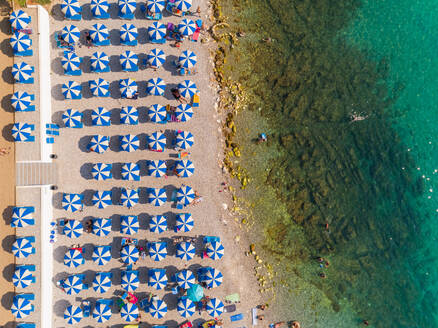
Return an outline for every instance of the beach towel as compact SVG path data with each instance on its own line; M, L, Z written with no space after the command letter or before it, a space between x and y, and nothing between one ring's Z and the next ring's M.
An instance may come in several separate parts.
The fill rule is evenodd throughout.
M258 324L257 315L257 308L253 308L252 311L252 325L254 326Z
M241 313L239 314L237 314L230 317L231 322L239 321L243 319L244 317L245 316Z
M225 301L226 301L230 302L235 303L240 301L240 297L238 293L233 293L235 294L231 294L225 297Z

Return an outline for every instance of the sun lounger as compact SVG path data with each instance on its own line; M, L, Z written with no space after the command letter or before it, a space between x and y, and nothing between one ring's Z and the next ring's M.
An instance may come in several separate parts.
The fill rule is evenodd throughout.
M161 20L162 18L162 14L160 13L154 13L154 15L152 16L148 15L144 16L147 18L145 19L152 20Z
M127 72L137 72L139 70L138 67L134 67L130 69L125 69L122 71Z
M65 19L70 20L80 21L82 18L82 17L81 13L78 13L78 14L71 16L65 16Z
M122 308L125 304L124 300L122 298L118 298L116 301L116 305L120 308L118 309L122 309Z
M25 239L29 241L30 243L34 243L35 241L35 236L29 236L27 237L23 237L23 239Z
M219 242L220 242L220 238L216 236L205 236L203 239L204 243Z
M148 309L150 305L150 303L148 299L146 298L142 300L138 303L140 308L141 308L145 311L148 311Z
M119 11L119 15L118 13L119 18L124 19L130 20L134 19L134 15L133 13L129 14L124 14Z
M110 14L107 12L108 13L104 13L100 15L93 15L93 18L96 19L108 19L110 18Z
M252 325L254 326L258 324L257 313L257 308L252 308Z
M31 49L27 49L29 50L18 52L14 52L14 56L18 56L22 57L29 56L33 56L33 50Z
M196 42L198 41L200 33L200 29L198 27L197 29L193 34L191 37L191 41Z
M97 73L101 73L110 72L110 68L108 65L105 69L101 70L96 69L95 71L95 69L91 69L91 71Z
M93 45L98 46L109 46L110 44L110 40L108 40L110 39L99 42L93 42Z
M17 268L21 268L29 270L31 272L35 272L35 265L19 265L15 267Z
M192 97L192 107L199 107L200 101L200 97L198 93L196 94Z
M17 297L20 298L25 299L31 301L35 300L35 295L33 294L18 294Z
M32 77L26 80L21 81L17 81L14 83L27 84L34 84L34 78Z
M99 299L95 302L98 303L105 304L109 306L112 306L113 304L113 300L111 299Z
M129 41L124 41L120 40L120 42L122 45L129 46L136 46L138 45L138 41L137 40Z
M34 33L33 32L32 28L20 29L15 29L14 27L14 31L20 32L26 34L30 35L30 34Z
M243 319L244 317L243 313L239 313L241 314L237 314L230 317L231 322L239 321Z
M73 71L65 71L64 74L70 76L81 76L82 74L82 70L75 70Z
M18 323L16 326L16 328L36 328L36 327L35 323Z
M230 304L232 305L228 305L224 307L224 312L228 313L236 311L236 305L234 304ZM243 316L242 317L243 319Z
M166 39L164 38L158 40L154 39L150 39L150 42L156 44L164 44L166 43Z
M198 28L202 28L203 23L202 19L197 19L195 22Z

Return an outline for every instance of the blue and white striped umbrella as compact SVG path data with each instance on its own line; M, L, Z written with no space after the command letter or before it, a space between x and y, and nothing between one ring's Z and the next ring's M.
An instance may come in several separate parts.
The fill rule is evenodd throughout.
M34 222L33 213L34 215L34 207L33 207L27 206L29 207L14 207L12 216L11 225L13 227L19 227L19 228L28 226L33 224Z
M120 256L123 262L127 264L132 264L138 261L139 257L139 252L136 246L135 246L131 244L123 247L120 253Z
M188 298L181 298L178 302L177 306L177 310L180 315L184 318L186 318L190 317L195 314L196 310L196 308L195 303Z
M61 9L67 19L71 17L79 14L82 10L78 0L62 0L61 5Z
M122 14L127 15L133 14L136 8L136 1L134 0L118 0L118 2L119 10Z
M121 201L122 205L128 208L131 208L137 204L139 200L139 197L138 190L134 189L122 189L121 197Z
M147 62L153 67L160 67L165 62L166 58L164 51L160 49L156 48L150 51L147 56Z
M92 228L94 234L100 237L107 236L111 232L112 226L112 222L110 219L106 218L97 218L93 220L93 224Z
M148 202L153 205L156 206L162 206L167 200L166 190L163 188L149 188L148 193Z
M154 132L148 136L148 146L150 150L162 152L164 149L166 145L166 137L162 132L158 131Z
M111 172L112 168L112 164L97 163L93 165L91 172L91 173L94 179L100 181L104 181L112 178L112 174Z
M195 170L193 162L189 160L185 159L186 160L181 160L177 161L176 165L176 169L175 169L178 176L178 177L185 178L192 176L194 174L194 170Z
M136 320L138 318L139 312L138 306L136 304L130 303L129 302L124 305L123 306L120 313L121 314L121 318L127 322L132 322Z
M120 117L120 121L122 124L137 125L139 121L138 122L139 116L138 111L135 107L131 106L124 106L121 108Z
M109 32L107 28L104 24L100 23L97 23L93 25L92 26L89 32L91 39L92 37L93 42L100 43L98 42L103 42L109 39Z
M12 68L12 74L15 80L15 81L22 82L27 80L31 78L34 71L32 67L26 63L24 62L18 62L20 63L15 63Z
M167 254L167 244L164 242L151 242L147 244L150 258L155 261L160 261L166 258Z
M83 226L81 222L76 220L68 220L66 224L64 225L63 232L68 238L77 238L81 236L83 232Z
M26 123L14 123L11 132L13 137L15 141L24 141L28 139L31 135L32 130L30 125Z
M62 38L65 42L73 44L79 41L80 37L80 32L78 28L74 25L66 25L61 31L61 36Z
M95 291L99 293L104 293L108 291L112 285L111 279L109 275L105 273L97 273L92 283L94 291Z
M206 273L203 280L206 283L209 288L215 288L221 285L223 281L223 274L218 270L214 268L210 268Z
M185 122L191 119L193 115L193 110L191 106L187 104L179 104L176 109L175 111L175 115L178 121Z
M74 109L67 109L62 115L62 119L66 127L74 128L81 127L82 125L82 120L83 114L80 112Z
M136 135L130 134L129 134L121 137L120 144L121 150L129 152L136 151L139 147L139 139Z
M18 319L24 318L28 316L29 316L33 309L31 302L29 300L19 296L20 295L15 295L13 299L13 302L11 308L11 313Z
M111 246L95 246L93 252L92 256L92 260L99 266L101 266L105 265L110 262L112 258L111 251Z
M120 39L124 42L132 42L136 40L137 40L138 34L138 30L136 26L132 24L128 23L121 25L120 34Z
M62 281L62 286L67 295L75 295L80 293L83 289L83 280L80 276L73 275L66 278L66 279Z
M83 317L83 313L82 309L78 306L71 305L67 307L64 313L64 319L68 321L66 322L69 324L75 324L80 322Z
M150 269L148 272L148 286L155 288L157 290L161 290L165 288L168 282L168 278L167 278L165 269Z
M11 104L14 108L15 110L20 111L24 111L28 109L32 102L31 98L32 99L30 94L29 94L25 91L15 91L11 98Z
M104 52L98 51L94 53L93 54L90 59L90 63L93 70L103 71L107 69L109 65L109 58L107 54Z
M166 108L163 106L158 104L154 104L149 107L148 112L149 119L153 122L161 122L165 121L167 115Z
M162 79L160 78L153 78L147 81L147 86L146 90L148 94L152 95L161 96L163 95L165 91L166 85Z
M106 304L105 303L97 302L95 307L92 313L93 318L95 318L96 319L98 323L103 323L107 321L111 318L112 314L110 307Z
M176 257L180 258L180 259L188 261L189 260L193 259L194 256L196 251L194 246L189 242L180 242L182 243L178 243L176 247Z
M65 99L77 99L81 97L82 87L80 84L74 81L68 81L62 85L62 94L64 95Z
M192 6L192 0L176 0L175 3L176 8L184 12L188 11Z
M139 223L138 216L132 215L128 216L121 216L121 224L120 229L121 233L131 235L138 233L139 229Z
M186 269L181 271L176 274L176 281L178 285L179 286L184 289L188 289L193 285L195 284L195 276L192 271Z
M25 51L29 49L31 45L31 40L28 34L27 34L20 32L15 32L11 38L10 41L11 46L15 53L16 52L21 52Z
M162 215L151 216L149 223L149 228L151 232L160 234L161 233L167 230L167 220L166 216Z
M149 313L153 318L160 319L164 317L168 310L167 305L163 300L159 299L153 299L150 306L149 307Z
M177 131L176 140L176 146L179 148L184 149L188 149L193 146L194 142L194 138L192 133L188 131Z
M176 230L180 232L190 232L194 226L194 221L191 213L178 213L176 217Z
M121 287L125 290L129 292L134 292L139 286L139 282L138 271L123 271L121 277Z
M188 98L193 97L193 95L197 93L197 87L195 83L189 80L185 80L177 85L180 93L183 97Z
M128 50L127 50L120 55L120 61L123 70L134 70L138 69L138 59L139 61L137 54L132 51Z
M179 57L179 63L181 66L181 67L189 69L190 68L194 67L197 62L197 57L195 53L193 51L189 50L184 50Z
M111 125L111 111L110 111L103 107L97 107L97 109L94 109L91 114L92 124L96 126L107 126Z
M148 27L148 34L151 40L160 40L164 38L167 32L166 25L162 23L158 22L154 22L149 26Z
M95 153L101 154L108 150L109 146L109 137L107 136L99 135L95 135L91 137L88 147L90 151L97 152Z
M31 243L28 239L24 238L17 238L13 244L12 245L12 251L13 255L17 258L26 258L30 255L31 255L33 251L33 247Z
M206 250L207 256L214 260L216 260L221 259L224 255L224 247L221 242L217 241L214 241L206 244Z
M138 90L138 87L136 82L132 79L130 78L126 78L128 79L121 79L119 82L119 86L122 98L126 98L130 92L132 96L135 92L139 91Z
M195 198L195 193L192 187L184 185L182 185L177 191L176 196L177 198L177 202L182 204L185 206L189 205Z
M64 193L63 195L62 202L62 206L64 210L72 212L75 212L82 209L83 207L82 200L83 202L83 195L79 194L71 193Z
M134 181L140 181L140 170L139 166L135 163L126 163L122 165L121 172L122 178L123 180Z
M33 281L33 277L31 272L27 269L22 267L18 267L15 271L12 278L12 281L15 287L20 288L25 288L29 286Z
M206 310L209 315L213 317L219 317L224 311L224 305L221 300L220 300L216 298L211 298L208 302L206 306Z
M111 196L112 196L112 192L107 190L108 191L97 191L93 194L92 201L93 205L100 209L106 208L107 206L112 205L112 201Z
M63 69L67 72L75 71L79 70L79 67L81 62L81 58L74 52L64 52L64 54L61 60L61 62Z
M150 12L155 13L161 13L165 6L165 0L148 0L147 3L147 8Z
M108 13L109 7L108 1L106 0L91 0L90 5L91 11L94 17L95 16L101 16Z
M108 97L110 93L109 92L109 82L101 78L97 78L99 79L91 80L89 82L89 86L90 90L95 97Z
M197 27L194 21L186 18L182 20L178 26L178 31L184 36L189 36L193 34L196 31Z
M9 19L12 28L17 29L23 29L27 28L31 21L31 17L25 12L23 10L19 9L12 12Z
M64 265L71 268L75 268L83 264L84 264L84 259L82 254L79 250L75 249L69 249L66 253L64 257Z

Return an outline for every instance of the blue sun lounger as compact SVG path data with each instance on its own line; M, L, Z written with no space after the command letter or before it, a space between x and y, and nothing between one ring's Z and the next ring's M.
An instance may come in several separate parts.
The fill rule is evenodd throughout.
M156 44L164 44L166 43L166 39L164 38L158 40L156 39L150 39L150 42Z
M35 323L20 323L16 325L16 328L36 328L36 327Z
M100 15L94 15L93 13L93 18L96 19L108 19L110 18L110 14L107 12L105 13L104 13Z
M231 322L239 321L243 319L244 317L245 316L241 313L239 314L237 314L230 317Z

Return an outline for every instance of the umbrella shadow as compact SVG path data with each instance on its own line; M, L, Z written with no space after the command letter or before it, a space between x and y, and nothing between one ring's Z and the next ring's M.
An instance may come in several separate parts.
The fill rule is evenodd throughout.
M138 107L137 108L139 116L139 123L145 123L149 121L149 118L147 113L148 111L148 107L142 106Z
M89 152L88 146L92 137L93 136L84 136L80 138L78 144L79 149L83 152Z
M89 3L82 5L82 19L85 20L93 20L94 18L91 11L91 7Z
M163 215L166 217L167 223L167 230L173 230L176 224L176 214L174 212L168 211L162 214Z
M174 149L175 145L176 137L175 132L176 131L171 129L167 129L162 133L165 135L166 139L166 149Z
M170 293L168 293L164 295L162 299L167 305L169 311L175 310L177 307L178 299L178 295L174 295ZM169 320L172 322L173 322L173 320ZM167 325L167 322L166 323Z
M83 178L88 180L92 180L93 178L92 173L91 173L94 163L85 163L81 166L80 171L80 173Z
M64 257L69 248L66 246L60 246L55 248L53 254L53 258L54 258L56 262L61 263L65 262L64 261Z
M11 3L10 3L6 1L1 1L0 5L2 9L2 14L3 14L8 17L4 17L0 22L0 29L3 33L8 35L12 34L11 27L9 20L9 16L10 12L14 9L11 7Z
M140 160L135 163L139 166L140 170L140 176L147 176L148 174L148 160Z
M51 12L51 16L56 20L58 21L62 21L65 20L64 14L63 13L61 9L61 5L59 4L55 4L52 8Z
M120 140L121 136L120 135L110 136L109 149L112 151L117 152L121 152L120 145Z
M116 163L112 163L112 170L111 170L113 177L113 179L118 180L122 180L122 177L121 172L122 166L126 163L117 162Z
M53 307L54 311L54 314L58 317L62 317L64 316L64 312L69 305L70 307L71 303L69 301L65 300L60 300L56 301Z
M171 159L164 161L166 162L167 170L167 175L170 176L176 176L175 171L174 172L177 162L177 160Z
M148 224L150 215L146 213L140 213L139 215L138 213L138 217L140 228L140 229L147 230L148 230L149 222Z
M114 214L110 216L112 223L111 231L118 232L120 231L121 221L121 215L118 214Z
M121 62L120 64L120 59L119 55L113 55L109 57L109 63L112 72L121 72L123 68L122 67Z
M16 264L13 263L9 264L4 267L2 272L3 276L4 279L9 282L12 282L12 278L15 271L15 265Z
M87 243L82 245L83 252L82 252L84 260L87 261L92 261L92 256L95 246L98 246L96 245L91 243Z
M119 85L119 81L113 81L111 82L110 83L109 88L111 96L111 98L116 99L120 99L121 97L120 89Z
M86 206L94 206L92 200L93 196L96 191L97 190L85 189L82 194L84 198L83 199L83 204Z
M166 87L163 97L168 100L175 100L175 98L172 93L172 89L178 89L178 84L172 83L168 83L167 82Z
M8 292L4 294L3 293L1 300L2 307L6 309L10 310L11 306L12 306L13 298L15 294L14 292Z
M110 18L113 19L117 19L119 18L118 14L119 12L119 8L117 3L109 3L110 6L108 12L110 14Z
M91 56L84 56L82 62L82 69L83 73L92 73L91 68Z
M13 54L13 50L10 44L10 39L8 38L9 39L4 39L0 44L0 49L3 54L9 57L11 57L15 54Z
M89 86L89 81L85 82L83 82L81 83L82 89L82 97L86 99L89 99L95 97L91 91L90 87Z
M139 194L139 204L147 204L148 202L148 196L149 192L147 187L140 187L138 188Z
M64 75L64 70L62 66L61 59L62 58L58 57L53 60L52 59L51 66L51 70L56 74L60 75Z
M62 84L56 84L58 85L54 85L52 89L52 97L56 100L60 101L64 101L65 99L64 95L62 93Z
M121 125L120 118L121 108L113 108L111 111L111 124L114 125Z
M10 123L12 124L7 124L2 130L2 135L4 139L11 142L15 141L12 135L12 129L14 124Z
M144 44L148 43L148 37L147 28L141 27L142 28L138 28L138 37L137 39L139 44Z
M12 75L12 67L8 66L2 72L2 77L3 81L9 84L14 84L14 80L15 81Z
M137 136L139 140L139 150L146 150L148 149L147 136L145 133L140 133L142 134L138 134Z
M10 94L8 94L3 97L1 102L1 106L6 112L10 112L11 113L15 112L15 110L12 105L11 103L12 95Z
M116 45L121 45L120 34L120 30L118 29L113 29L109 31L109 37L111 44L115 46Z
M162 64L163 69L172 73L172 75L178 75L176 67L174 63L178 60L178 57L174 55L167 55L166 57L166 61Z
M148 96L147 91L146 93L147 81L137 81L139 96L139 98L143 98Z
M10 225L12 220L12 217L14 206L8 206L3 210L2 215L3 219L6 225Z
M91 109L87 109L82 112L83 116L82 121L85 126L93 126L91 114L92 114L92 110Z
M63 193L59 192L55 193L54 192L52 199L52 205L57 209L62 209L62 203Z
M121 200L120 202L121 196L121 188L115 187L114 186L111 190L112 196L112 201L113 205L117 205L121 204Z
M64 111L58 111L54 113L53 112L51 119L52 117L52 122L56 124L61 128L65 128L66 127L63 121L62 117L64 113Z

